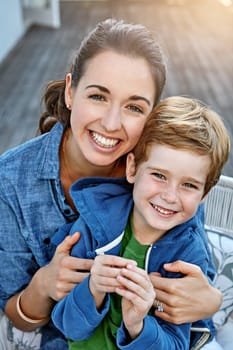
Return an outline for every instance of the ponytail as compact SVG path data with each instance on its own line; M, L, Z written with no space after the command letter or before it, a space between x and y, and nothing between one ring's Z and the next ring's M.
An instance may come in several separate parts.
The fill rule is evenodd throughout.
M63 124L64 128L68 128L70 125L70 110L66 107L64 95L65 89L65 80L60 80L56 81L52 81L47 84L44 95L42 101L45 105L45 110L40 117L39 124L39 129L37 133L42 134L51 130L55 123L59 121Z

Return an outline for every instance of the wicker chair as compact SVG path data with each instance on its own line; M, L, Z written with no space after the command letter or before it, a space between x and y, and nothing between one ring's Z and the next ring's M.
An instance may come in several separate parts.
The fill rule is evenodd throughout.
M213 317L217 332L216 337L219 343L223 346L224 350L233 350L233 267L233 177L221 176L218 183L210 192L207 197L205 204L205 226L214 260L216 267L216 277L214 283L217 288L222 292L223 300L220 310Z

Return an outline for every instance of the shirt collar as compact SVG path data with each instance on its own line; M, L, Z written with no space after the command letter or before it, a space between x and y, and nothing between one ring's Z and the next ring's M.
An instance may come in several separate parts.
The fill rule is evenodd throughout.
M60 166L59 153L59 149L64 131L63 126L60 122L57 122L48 134L44 134L48 137L44 137L43 143L38 153L37 160L38 158L38 171L37 169L38 178L43 179L59 179Z

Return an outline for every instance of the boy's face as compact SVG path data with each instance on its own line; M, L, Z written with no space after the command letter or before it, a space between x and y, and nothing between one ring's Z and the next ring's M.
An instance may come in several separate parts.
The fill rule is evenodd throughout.
M134 169L134 155L130 153L127 159L127 179L130 183L134 183L133 198L134 196L133 226L136 237L142 243L151 243L157 240L168 230L188 220L195 215L197 208L203 199L204 187L210 165L210 158L207 156L203 156L184 150L175 149L159 144L155 144L151 148L148 160L140 164L135 174Z

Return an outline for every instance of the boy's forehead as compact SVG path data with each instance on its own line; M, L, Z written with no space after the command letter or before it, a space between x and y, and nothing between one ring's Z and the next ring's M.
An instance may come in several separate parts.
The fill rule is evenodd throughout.
M155 144L150 147L147 155L147 159L144 163L144 168L151 169L159 169L176 174L176 173L183 174L183 176L193 176L194 174L199 177L205 178L209 171L211 164L211 160L209 155L201 155L194 151L182 149L177 149L177 148L159 144Z

